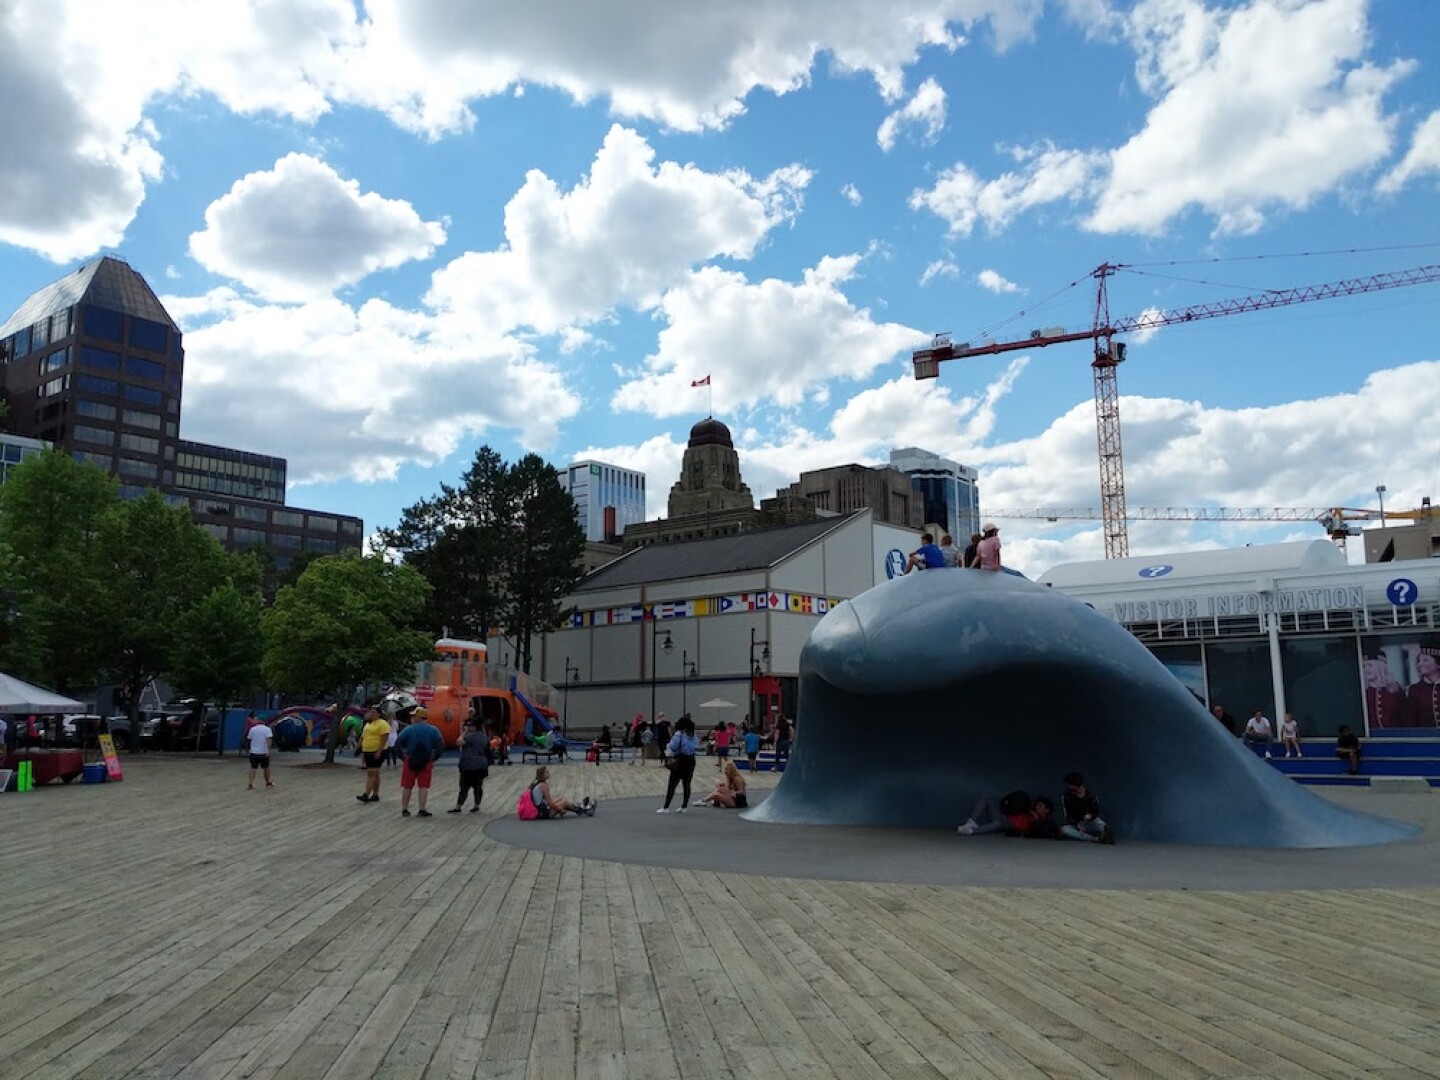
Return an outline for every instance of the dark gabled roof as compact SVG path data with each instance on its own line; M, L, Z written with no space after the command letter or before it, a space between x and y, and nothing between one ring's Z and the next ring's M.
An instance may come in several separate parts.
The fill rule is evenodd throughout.
M769 568L854 519L855 513L792 526L783 526L728 536L658 544L637 549L589 574L573 590L577 593L681 579L725 574Z
M1 339L58 311L82 302L160 323L174 331L178 328L143 277L122 260L107 256L89 262L57 281L40 289L27 298L0 328Z

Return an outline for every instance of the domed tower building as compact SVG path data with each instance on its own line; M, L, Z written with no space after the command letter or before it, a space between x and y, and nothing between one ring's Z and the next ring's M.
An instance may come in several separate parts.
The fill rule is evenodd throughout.
M682 463L681 476L669 491L668 514L672 518L701 514L754 509L754 499L740 472L739 460L728 426L712 417L708 417L692 427Z

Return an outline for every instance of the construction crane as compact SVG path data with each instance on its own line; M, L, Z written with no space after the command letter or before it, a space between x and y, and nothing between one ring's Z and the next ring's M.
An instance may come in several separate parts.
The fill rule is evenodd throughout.
M990 355L1081 340L1093 341L1093 368L1100 475L1101 514L1106 559L1128 556L1127 514L1116 369L1125 360L1126 344L1114 340L1117 335L1314 301L1440 281L1440 264L1292 289L1268 291L1257 295L1114 319L1110 315L1107 280L1126 265L1103 263L1089 275L1098 281L1092 329L1072 332L1060 327L1033 330L1025 339L953 344L948 334L936 334L930 347L912 353L915 379L937 378L942 361Z
M1358 522L1396 520L1432 520L1432 509L1429 497L1424 497L1420 507L1412 510L1378 510L1343 507L1134 507L1125 509L1126 520L1262 523L1313 521L1319 523L1332 539L1343 544L1345 538L1359 533ZM1103 508L1040 507L1020 509L1010 508L986 509L985 518L1012 520L1043 520L1051 523L1066 520L1104 520Z

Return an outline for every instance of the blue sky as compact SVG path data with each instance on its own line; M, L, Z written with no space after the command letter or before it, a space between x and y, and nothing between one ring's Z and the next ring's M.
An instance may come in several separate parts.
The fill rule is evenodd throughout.
M726 1L698 9L651 0L529 6L425 0L157 0L136 15L95 0L21 0L0 13L0 97L21 104L0 116L10 161L0 180L0 309L98 252L116 253L145 274L187 333L184 436L288 456L294 503L362 515L371 529L460 474L481 442L510 457L533 449L557 464L590 455L647 471L652 514L662 513L689 427L707 408L691 380L712 375L715 413L734 429L747 482L761 498L805 468L885 459L891 446L922 445L978 467L987 507L1098 505L1092 382L1085 343L946 364L932 383L910 379L909 351L942 329L963 340L1090 324L1097 263L1135 264L1110 285L1117 316L1440 262L1440 5L1399 0L1140 0ZM1416 505L1440 480L1437 284L1168 329L1135 340L1119 378L1131 505L1371 506L1382 482L1390 509ZM1098 522L1052 526L1006 522L1007 560L1030 572L1102 552ZM1136 553L1322 535L1317 527L1132 525Z

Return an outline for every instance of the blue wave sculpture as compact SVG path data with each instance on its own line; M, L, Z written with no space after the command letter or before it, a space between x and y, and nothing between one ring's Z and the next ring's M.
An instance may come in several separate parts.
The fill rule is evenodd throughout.
M795 750L777 790L745 816L767 822L955 828L981 794L1021 789L1058 796L1064 774L1078 769L1101 797L1104 816L1122 839L1283 848L1330 847L1383 843L1413 834L1414 827L1342 808L1307 791L1266 764L1223 729L1189 691L1125 629L1063 593L1002 573L930 569L888 581L832 610L817 626L802 654Z

